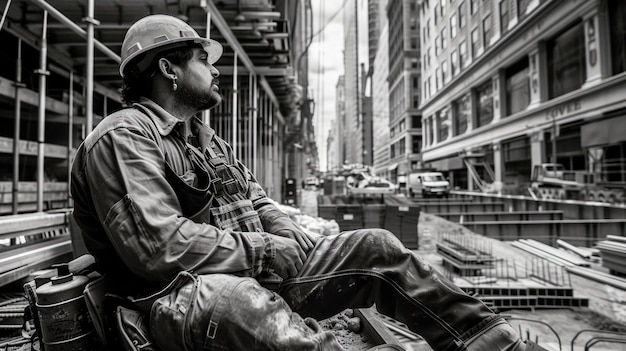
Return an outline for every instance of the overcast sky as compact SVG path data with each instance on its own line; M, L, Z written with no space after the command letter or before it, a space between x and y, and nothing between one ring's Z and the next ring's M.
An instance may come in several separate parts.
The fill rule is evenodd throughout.
M312 0L313 22L313 32L316 33L324 28L314 39L309 49L309 93L316 103L313 121L320 160L320 170L326 170L326 142L331 121L335 119L335 87L339 76L344 74L343 55L344 44L343 17L342 5L347 2L343 0Z

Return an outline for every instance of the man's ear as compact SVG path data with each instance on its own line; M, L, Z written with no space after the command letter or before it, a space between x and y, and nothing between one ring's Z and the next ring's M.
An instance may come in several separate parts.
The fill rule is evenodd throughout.
M160 58L158 61L158 68L161 75L166 78L170 80L174 79L176 78L176 74L174 72L173 66L171 62L165 58Z

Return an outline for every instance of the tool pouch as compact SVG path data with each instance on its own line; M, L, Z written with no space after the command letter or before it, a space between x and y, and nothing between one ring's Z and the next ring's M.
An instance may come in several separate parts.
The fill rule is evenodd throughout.
M158 350L149 337L149 328L146 316L142 312L122 306L118 306L115 312L116 320L116 327L121 348L125 351L154 351Z

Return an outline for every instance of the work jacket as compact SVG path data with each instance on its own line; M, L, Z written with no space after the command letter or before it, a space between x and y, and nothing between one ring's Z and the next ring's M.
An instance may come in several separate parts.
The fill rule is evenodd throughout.
M86 247L96 259L102 271L115 277L124 293L147 294L161 287L183 270L198 274L225 273L249 277L269 276L270 280L279 278L271 273L276 249L266 230L276 219L288 216L277 209L248 169L234 157L231 147L209 127L195 117L192 124L193 139L184 140L184 123L145 97L137 104L109 115L89 134L77 151L72 169L71 190L74 201L74 217L82 232Z

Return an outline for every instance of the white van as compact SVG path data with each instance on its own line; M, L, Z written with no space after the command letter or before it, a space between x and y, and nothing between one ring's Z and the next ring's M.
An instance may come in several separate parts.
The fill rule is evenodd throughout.
M449 196L450 185L441 172L420 172L418 173L412 173L408 175L407 182L407 190L409 197L413 197L416 195L420 195L423 197L429 197L434 196L438 197Z

